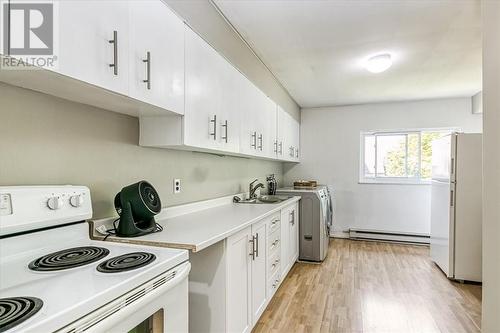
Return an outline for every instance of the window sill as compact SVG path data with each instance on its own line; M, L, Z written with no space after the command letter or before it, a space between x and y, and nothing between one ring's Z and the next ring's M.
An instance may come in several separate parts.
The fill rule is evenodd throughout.
M431 181L426 180L424 181L404 180L376 179L360 179L357 184L361 184L390 185L431 185Z

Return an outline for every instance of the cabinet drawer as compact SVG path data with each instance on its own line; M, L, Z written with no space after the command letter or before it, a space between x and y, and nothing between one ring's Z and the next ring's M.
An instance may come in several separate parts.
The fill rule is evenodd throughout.
M268 260L268 276L272 276L278 271L280 271L280 267L281 259L280 251L277 251L274 255L270 256Z
M268 298L271 298L274 294L280 285L281 281L281 277L279 269L269 280L268 283Z
M276 230L268 236L267 242L268 244L268 250L269 256L270 256L280 249L281 237L280 230L278 229Z
M272 233L276 230L280 229L281 222L280 221L280 214L276 214L270 218L269 227L269 232Z

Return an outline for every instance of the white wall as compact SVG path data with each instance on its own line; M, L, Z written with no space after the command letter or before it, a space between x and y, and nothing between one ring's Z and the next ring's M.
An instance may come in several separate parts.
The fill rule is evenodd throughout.
M430 185L402 185L358 184L359 170L360 131L376 129L399 129L449 127L459 127L466 132L482 132L482 115L473 115L471 111L471 98L454 99L360 105L353 106L306 109L301 110L301 163L297 165L286 164L284 168L285 183L289 184L298 179L315 179L324 184L329 184L334 189L336 197L337 216L334 231L339 232L351 227L399 232L408 232L429 234L430 230Z
M483 161L484 182L483 229L483 291L482 332L489 333L496 333L500 331L500 195L500 1L496 0L482 1L483 29L483 97L484 119L484 133L483 142L484 146Z

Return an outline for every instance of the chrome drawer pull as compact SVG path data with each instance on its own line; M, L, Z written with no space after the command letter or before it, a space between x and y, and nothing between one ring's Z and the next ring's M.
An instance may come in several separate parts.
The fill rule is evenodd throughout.
M217 121L217 118L215 114L213 118L213 119L210 120L210 123L213 123L213 133L210 133L210 136L213 136L214 140L216 140L217 124L216 125Z
M143 79L143 83L146 83L148 91L149 90L151 89L151 56L149 50L146 55L146 59L141 60L145 63L146 63L146 77L147 77L144 81Z
M113 31L113 39L108 41L111 44L113 44L113 63L108 65L110 66L109 67L113 68L113 71L114 75L118 75L118 33L115 29L115 31Z

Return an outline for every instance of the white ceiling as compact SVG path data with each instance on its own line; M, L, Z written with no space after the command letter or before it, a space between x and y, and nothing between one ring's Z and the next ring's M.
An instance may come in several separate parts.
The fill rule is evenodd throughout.
M286 1L262 0L214 0L221 11L275 75L301 107L311 107L463 96L470 96L481 90L481 25L480 0L371 0L322 0L290 0ZM370 74L362 66L363 59L382 52L393 53L394 65L382 74Z

